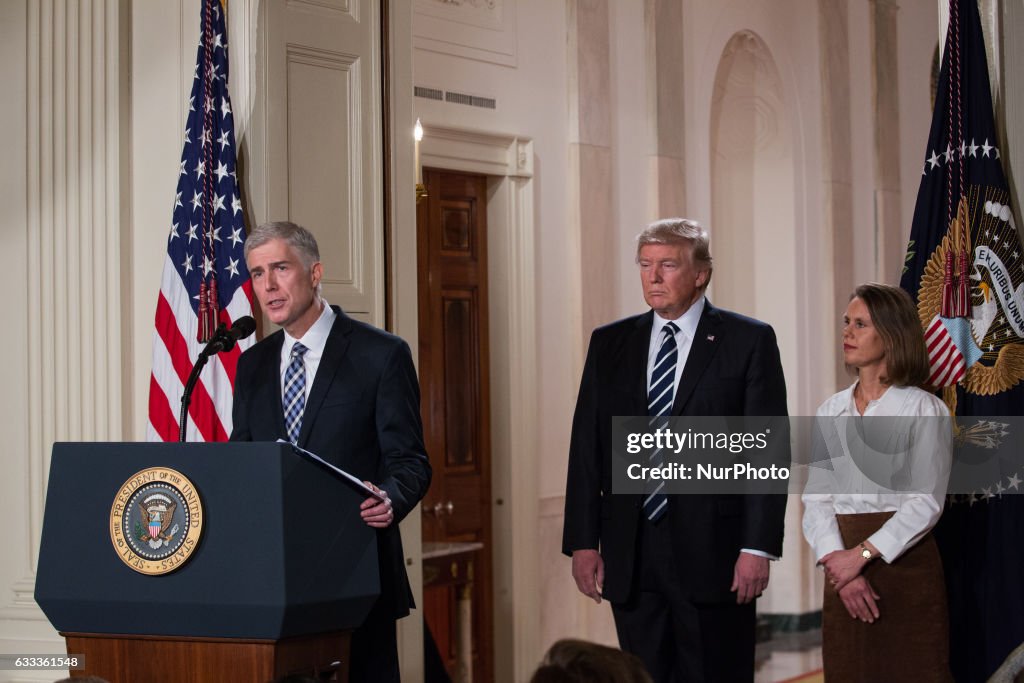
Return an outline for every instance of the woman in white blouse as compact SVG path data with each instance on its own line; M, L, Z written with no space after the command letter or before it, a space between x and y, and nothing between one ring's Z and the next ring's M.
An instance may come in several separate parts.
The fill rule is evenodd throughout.
M896 287L866 283L855 290L844 316L843 353L846 366L858 376L853 385L826 400L817 410L814 456L804 500L803 532L826 576L823 616L823 656L826 681L951 680L948 665L948 623L944 582L938 550L930 532L942 512L951 459L952 429L948 409L936 396L921 389L929 375L929 364L918 314L909 294Z

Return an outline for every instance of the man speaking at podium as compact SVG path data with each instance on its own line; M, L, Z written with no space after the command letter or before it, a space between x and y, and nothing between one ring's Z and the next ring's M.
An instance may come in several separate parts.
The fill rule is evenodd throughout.
M282 438L313 452L363 480L383 497L382 501L369 496L359 507L363 521L377 530L381 594L363 625L352 634L350 681L400 681L395 620L407 615L413 605L398 524L425 495L432 477L423 441L418 383L409 348L402 339L351 318L321 298L322 267L317 243L311 232L290 222L271 222L255 228L245 242L245 258L261 308L271 321L283 329L260 341L240 357L235 381L232 441L273 441Z

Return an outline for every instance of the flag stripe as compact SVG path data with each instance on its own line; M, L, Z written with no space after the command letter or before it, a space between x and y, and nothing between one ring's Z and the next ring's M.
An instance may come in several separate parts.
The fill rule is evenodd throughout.
M150 424L155 431L161 441L170 442L178 439L178 427L176 418L171 410L166 397L156 380L155 376L151 375L149 401L149 412Z
M951 339L947 337L942 344L930 358L931 364L933 367L945 365L953 355L958 353L956 348Z
M935 322L926 330L926 341L930 350L939 342L943 339L948 337L948 335L944 334L944 328L940 322Z
M170 365L182 386L182 391L192 369L193 363L188 352L188 344L178 328L172 323L175 319L168 306L165 298L161 295L158 299L157 331L170 359ZM223 433L224 429L216 415L212 400L203 382L199 380L194 387L189 413L196 422L197 426L205 441L212 441L215 433Z
M177 419L180 412L181 397L185 386L175 371L169 355L162 342L154 343L153 377L171 409L174 420L174 441L177 441L178 427ZM191 441L197 441L202 440L202 436L197 429L194 419L189 419L186 431L186 440Z
M957 363L955 359L949 359L949 361L945 363L932 374L934 378L932 382L933 385L939 387L944 387L950 384L949 379L957 367Z

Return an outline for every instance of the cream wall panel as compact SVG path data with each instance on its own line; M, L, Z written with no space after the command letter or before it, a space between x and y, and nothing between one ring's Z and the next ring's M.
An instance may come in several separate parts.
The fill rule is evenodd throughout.
M662 135L681 138L683 134L682 116L675 116L673 106L662 110L660 130L654 126L650 110L652 71L664 68L659 78L684 89L681 60L677 64L672 56L654 65L647 63L655 46L645 45L651 33L646 10L651 3L618 1L610 4L611 95L615 108L612 117L613 148L612 181L614 190L613 211L614 240L608 267L617 270L618 280L615 287L617 307L612 313L613 319L645 310L635 255L635 238L649 222L661 217L685 215L685 184L682 158L664 154ZM578 387L579 377L575 377L573 389Z
M336 18L340 15L345 15L354 21L358 21L357 13L359 10L358 0L351 2L348 0L286 0L289 8L321 15L327 17L332 17Z
M330 302L377 326L384 326L383 248L382 121L380 78L380 4L373 0L291 0L285 3L268 3L261 43L265 109L257 114L265 119L254 123L266 151L255 171L254 184L265 189L265 220L292 220L308 227L318 238L325 267L324 293Z
M574 229L578 230L579 283L574 287L580 292L581 300L577 346L578 350L576 369L581 372L588 342L594 329L617 318L616 281L607 276L608 270L616 261L624 249L628 251L629 246L621 247L618 243L618 230L615 224L613 184L613 150L606 146L575 144L569 147L570 164L573 169L571 187L577 188Z
M850 258L854 283L879 279L877 238L879 230L875 206L875 152L874 107L873 44L870 36L872 13L870 2L850 2L847 9L850 35L850 56L849 89L850 127L847 132L850 141L851 195L850 213L852 234ZM842 314L840 309L833 314L830 310L832 329L837 326ZM846 374L839 377L839 385L845 385ZM838 355L834 346L831 350L833 356ZM836 292L840 298L843 292Z
M518 47L516 29L517 0L414 0L414 46L418 49L507 66L516 66Z
M870 30L872 50L874 119L875 219L877 230L875 241L877 280L892 284L898 283L904 261L906 241L901 221L901 194L899 130L899 72L897 59L899 50L897 16L898 8L892 0L872 0Z
M373 272L373 250L368 248L362 226L363 207L356 201L363 157L359 123L363 119L360 94L361 60L356 56L291 47L287 55L288 133L287 137L289 205L292 220L307 226L317 226L321 256L325 269L323 284L324 294L329 301L346 303L344 309L366 313L372 309L372 283L365 280L366 271Z
M653 149L649 167L651 175L649 203L652 217L686 216L684 147L685 129L684 43L678 38L683 29L682 12L683 0L648 0L645 4L647 45L647 116L650 120L648 126L653 133Z
M615 318L617 313L615 280L603 276L617 256L614 219L615 192L612 183L612 121L613 105L610 67L611 59L610 15L612 11L607 0L567 0L567 33L569 153L569 219L566 224L570 241L570 253L579 261L567 264L569 295L567 305L574 322L578 321L578 338L572 345L574 375L579 376L591 331Z
M853 249L854 237L852 207L853 194L850 129L851 125L849 76L850 70L850 38L847 0L818 0L820 42L830 48L824 51L820 65L822 80L822 182L823 186L822 235L832 267L831 278L822 284L832 295L827 300L830 312L845 308L848 295L855 283L853 262L849 255ZM833 354L830 368L826 357L821 368L828 379L821 389L823 397L832 388L837 388L846 375L840 354ZM839 347L840 329L833 319L822 316L818 329L829 350Z

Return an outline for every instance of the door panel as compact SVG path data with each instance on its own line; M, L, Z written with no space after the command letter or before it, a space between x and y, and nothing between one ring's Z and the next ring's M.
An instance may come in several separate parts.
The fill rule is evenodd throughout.
M384 326L383 243L382 97L380 59L380 0L275 0L266 4L265 40L266 108L266 195L268 220L292 220L310 229L319 241L324 269L323 290L326 299L356 317Z
M448 583L425 576L424 612L450 673L455 674L460 598L466 600L464 585L470 585L471 613L463 600L462 608L471 614L473 645L473 681L493 681L492 654L491 482L487 326L486 176L450 173L426 169L423 174L428 196L418 207L419 359L425 439L435 476L424 504L423 533L424 542L471 542L484 544L468 558L443 563L440 573L455 574Z

